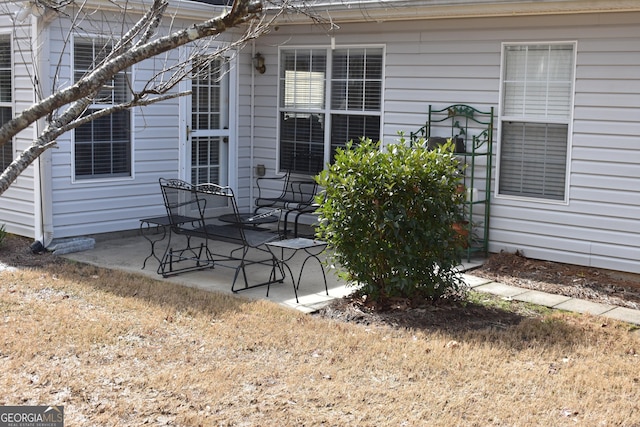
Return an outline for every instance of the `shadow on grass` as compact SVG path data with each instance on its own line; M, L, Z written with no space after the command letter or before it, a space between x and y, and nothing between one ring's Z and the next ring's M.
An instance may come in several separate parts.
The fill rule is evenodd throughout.
M583 317L584 321L579 322L581 316L516 301L506 301L494 296L474 294L464 301L452 301L415 308L399 305L385 311L370 310L359 300L349 297L338 300L316 313L317 317L325 318L363 325L367 327L378 326L421 332L425 334L438 333L446 336L451 340L482 343L490 343L518 350L534 347L541 348L569 348L588 339L589 329L580 324L587 321L589 317Z
M0 264L35 271L41 271L55 277L57 282L76 282L119 297L139 299L148 303L186 313L201 313L212 316L216 316L229 311L236 311L251 301L237 296L213 292L155 279L139 274L101 267L74 261L54 255L48 252L37 254L32 253L29 247L30 241L22 236L10 235L0 248Z
M75 271L65 273L69 279L76 277L84 283L102 291L107 292L120 297L140 299L148 303L186 313L200 313L212 316L218 316L229 311L237 311L243 306L251 302L246 299L232 295L208 291L187 286L146 277L140 274L118 271L72 261L67 261L68 265L76 265ZM96 276L100 280L94 280Z
M370 310L360 300L349 298L340 299L314 315L318 319L333 319L357 325L374 326L385 326L405 330L444 334L448 339L469 342L486 342L515 349L538 348L569 348L589 339L588 335L596 328L597 321L590 327L585 327L588 317L562 313L516 301L505 301L497 297L481 294L471 294L466 301L454 301L414 308L405 306L400 302L389 310L381 312ZM185 313L200 313L213 317L246 309L252 301L233 295L212 292L158 280L138 274L119 271L62 259L46 254L35 256L28 252L28 246L21 242L21 250L13 250L10 255L5 247L0 253L0 260L10 265L24 266L58 276L58 280L76 282L123 298L135 298L154 305Z

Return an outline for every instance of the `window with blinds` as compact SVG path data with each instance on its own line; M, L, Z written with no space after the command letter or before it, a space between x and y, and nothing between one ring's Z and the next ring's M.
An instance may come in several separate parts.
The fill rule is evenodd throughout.
M0 34L0 126L9 121L12 117L12 91L13 93L12 82L11 39L8 34ZM13 160L13 144L11 140L0 147L0 172L7 168Z
M94 120L75 129L75 177L81 179L131 176L131 113L127 110L122 110ZM74 79L77 81L101 63L111 51L112 46L111 42L99 39L81 38L74 39ZM95 97L92 104L87 110L86 115L127 101L129 96L128 72L121 72L114 76Z
M313 175L321 171L325 163L331 161L336 148L344 146L350 140L357 141L364 136L377 141L380 136L380 122L382 99L383 50L379 48L351 48L347 49L289 49L280 51L280 169L303 174Z
M503 52L501 131L498 194L563 201L566 196L567 158L570 122L572 115L575 45L570 43L552 44L528 44L506 45Z

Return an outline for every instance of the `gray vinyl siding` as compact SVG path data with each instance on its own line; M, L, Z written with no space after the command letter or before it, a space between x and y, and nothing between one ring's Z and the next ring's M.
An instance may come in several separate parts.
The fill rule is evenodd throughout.
M573 28L578 45L575 92L575 102L571 156L571 169L568 205L554 206L497 199L492 209L491 249L523 250L526 256L640 273L640 236L639 232L640 198L637 183L640 177L640 100L640 56L638 51L640 39L637 32L638 14L602 16L597 25L588 22Z
M237 95L238 104L237 109L237 139L238 145L237 174L238 180L236 194L240 211L251 211L253 207L253 192L252 183L255 179L255 164L264 163L264 153L260 153L258 148L253 150L253 161L252 157L252 143L251 116L255 111L259 111L261 107L252 108L252 82L251 77L253 70L251 44L247 44L238 54L238 58L236 63L238 80ZM275 65L267 63L266 74L256 75L254 82L256 92L264 94L258 98L267 103L269 97L263 90L276 90L271 83L271 78L264 78L275 71ZM260 120L256 117L254 125L253 139L260 141L261 147L264 143L264 139L269 137L265 132ZM273 152L273 142L268 145ZM271 141L275 140L275 135L272 135ZM267 156L274 156L270 152Z
M144 107L132 110L132 176L123 178L74 180L74 173L72 132L67 133L58 139L58 148L52 151L52 202L54 237L58 238L136 229L141 218L166 214L158 182L159 177L178 177L179 139L178 131L180 110L178 98ZM63 54L62 40L52 39L51 58L64 58L59 73L67 78L71 79L69 47ZM154 72L159 61L149 60L135 66L133 72L134 84L139 88ZM64 21L53 21L51 35L63 35L68 24ZM51 64L51 77L56 71L56 64ZM170 54L177 57L177 51Z
M335 35L336 46L359 44L384 44L386 48L383 119L384 143L397 141L397 131L410 132L425 124L429 104L442 108L455 103L468 104L482 110L496 107L496 141L499 136L498 118L501 52L502 42L538 42L577 41L577 59L573 129L570 141L570 170L568 204L547 203L491 196L490 251L519 250L531 257L640 273L640 52L640 13L437 20L394 23L341 24ZM328 46L330 38L307 26L291 27L283 26L277 34L259 39L257 49L266 55L268 68L277 68L277 44L308 46ZM276 136L277 119L275 109L266 108L275 92L260 88L256 101L256 121L265 137L256 139L256 157L269 168L276 164L275 152L271 152ZM275 86L275 75L267 79ZM263 74L256 81L267 80ZM496 160L494 155L494 179Z
M4 194L0 195L0 225L5 225L6 231L16 234L30 237L34 237L36 220L34 208L35 199L34 190L34 166L32 165L23 172ZM30 47L30 32L29 25L18 25L12 34L13 66L13 115L32 104L33 96L33 83L28 72L32 67L30 55L22 55L20 51ZM13 139L13 158L31 144L33 131L29 128ZM6 16L0 16L0 31L6 35L13 27L13 23Z
M265 165L266 171L266 176L274 176L277 172L276 142L277 134L277 81L278 75L277 46L267 46L261 45L255 49L266 57L266 70L264 74L256 73L252 81L253 66L251 61L252 53L252 48L249 43L242 51L238 62L239 72L239 116L238 121L239 131L238 135L240 147L238 164L239 164L238 182L239 190L239 205L241 209L252 210L254 206L253 202L258 193L255 187L255 166L259 164ZM253 123L253 162L251 152L252 134L250 125L252 121L251 114L254 114ZM252 100L252 90L254 95Z

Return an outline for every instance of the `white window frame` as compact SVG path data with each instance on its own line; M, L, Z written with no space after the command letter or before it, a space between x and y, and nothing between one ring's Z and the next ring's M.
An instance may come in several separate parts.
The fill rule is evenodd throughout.
M9 47L10 63L8 71L9 75L11 101L4 101L0 100L0 107L10 109L10 119L12 119L15 110L14 106L15 96L15 87L13 67L14 67L13 54L13 39L11 33L0 33L0 38L8 38ZM0 148L4 152L3 157L5 153L8 158L2 158L0 164L0 173L14 160L14 143L12 138ZM0 126L2 126L3 122L0 122Z
M105 175L78 175L76 172L76 130L72 131L71 145L72 149L71 156L71 167L72 183L77 184L90 184L104 182L131 181L135 179L134 137L134 133L135 115L133 109L125 110L129 115L129 174L115 175L103 174ZM72 38L70 64L70 81L75 83L75 73L76 69L75 62L75 49L77 40L85 40L89 39L107 41L112 39L108 36L91 34L87 35L74 35ZM134 66L127 70L128 79L132 84L135 80L134 71ZM97 109L111 106L114 104L106 103L104 104L92 104L87 108L92 109Z
M277 158L277 170L284 172L280 161L281 147L281 117L283 112L320 114L324 116L324 129L323 164L325 165L331 160L332 146L331 141L332 115L343 115L354 116L358 115L379 117L379 125L378 134L382 140L384 109L385 78L386 46L379 44L366 45L356 44L350 45L328 46L324 45L280 46L278 52L278 89L277 132L278 137L276 154ZM332 80L333 54L334 50L344 50L347 49L380 49L382 58L381 69L380 110L360 110L337 109L332 108ZM324 87L324 106L315 108L303 109L284 107L281 98L283 91L280 75L282 55L282 51L304 51L313 50L324 51L326 56Z
M569 200L571 152L572 143L574 110L577 57L577 41L541 41L536 42L503 42L501 50L501 68L499 98L498 133L498 141L496 174L495 183L496 189L495 194L496 198L516 200L540 203L559 204L567 205ZM520 123L558 124L567 126L564 195L563 199L558 199L521 195L501 194L500 185L502 156L501 155L503 149L502 145L503 125L505 121L522 122ZM505 101L506 53L507 47L518 46L533 46L535 45L571 45L573 50L572 55L571 83L570 98L568 104L569 116L561 119L553 118L530 117L525 115L518 116L505 114Z

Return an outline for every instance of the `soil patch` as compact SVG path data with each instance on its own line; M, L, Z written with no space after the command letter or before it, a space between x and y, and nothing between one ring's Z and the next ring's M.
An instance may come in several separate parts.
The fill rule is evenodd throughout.
M54 256L51 252L33 253L30 246L33 242L25 237L12 235L8 235L0 244L0 270L7 267L26 268L34 268L41 267L45 268L49 265L64 262L64 259L58 256Z

